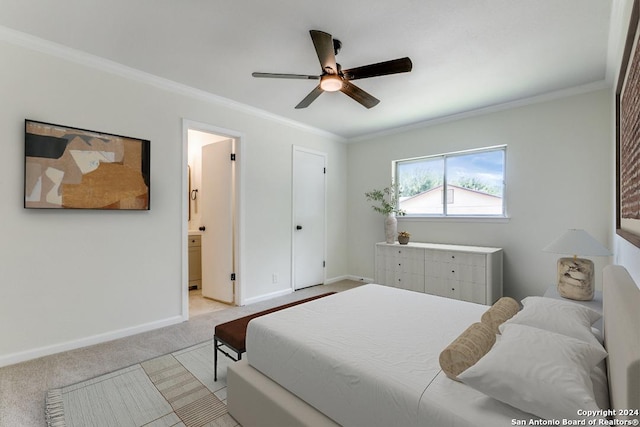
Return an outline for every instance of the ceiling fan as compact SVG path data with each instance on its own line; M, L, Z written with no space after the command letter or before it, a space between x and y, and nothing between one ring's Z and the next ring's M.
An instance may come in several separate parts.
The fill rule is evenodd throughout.
M380 101L368 93L351 83L352 80L408 72L412 70L412 62L408 57L367 65L346 70L342 70L341 66L336 61L335 57L342 45L339 40L333 39L331 35L323 31L311 30L310 34L322 68L322 75L309 75L253 72L252 77L265 78L303 79L321 80L319 85L308 94L295 108L299 109L308 107L321 93L340 91L347 95L368 109L377 105Z

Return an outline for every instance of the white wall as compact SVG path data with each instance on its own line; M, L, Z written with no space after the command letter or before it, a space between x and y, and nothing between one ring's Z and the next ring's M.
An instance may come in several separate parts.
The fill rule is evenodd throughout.
M527 295L541 295L556 279L556 261L559 255L542 252L542 248L568 228L583 228L608 247L613 247L610 235L612 186L610 90L600 91L539 103L372 139L349 145L348 173L349 177L349 269L352 274L372 278L374 274L374 242L384 240L382 217L374 212L364 197L365 191L389 185L392 160L503 144L507 145L506 193L509 222L482 222L441 220L421 221L399 218L398 230L408 230L415 241L501 247L504 251L504 291L506 295L521 298ZM609 262L609 258L594 258L597 271ZM601 277L597 276L596 286L601 287Z
M86 67L75 62L81 55L62 49L62 55L71 60L23 47L5 39L0 41L0 56L4 65L0 70L0 128L2 155L0 159L0 356L0 366L43 355L181 321L183 274L181 255L183 245L182 178L183 157L182 118L236 131L243 135L242 182L242 265L251 267L241 271L245 300L290 290L291 252L291 145L300 145L328 153L328 243L327 278L342 277L348 273L346 259L346 196L344 191L347 147L335 137L281 122L238 107L231 107L196 92L181 94L182 88L165 89L167 83L156 79L146 85L139 74L117 71L118 75L98 69L105 64L90 57L96 67ZM138 212L35 210L23 210L24 119L26 118L151 140L151 210ZM279 272L280 284L271 284L272 272ZM39 49L49 52L48 46L37 43Z

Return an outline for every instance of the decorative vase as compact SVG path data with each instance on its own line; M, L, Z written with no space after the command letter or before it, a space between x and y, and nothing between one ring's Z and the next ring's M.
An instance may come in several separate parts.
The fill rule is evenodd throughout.
M390 244L395 242L395 239L397 235L397 219L393 213L390 213L385 219L385 233L386 243Z
M400 236L399 234L398 239L399 244L404 245L408 244L410 240L410 237L408 236Z

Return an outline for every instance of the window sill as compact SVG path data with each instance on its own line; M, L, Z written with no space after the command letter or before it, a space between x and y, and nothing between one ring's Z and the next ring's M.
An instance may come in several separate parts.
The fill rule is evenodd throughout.
M485 223L508 223L511 217L505 216L434 216L406 215L408 216L397 216L397 221L418 222L449 222L458 223L462 222Z

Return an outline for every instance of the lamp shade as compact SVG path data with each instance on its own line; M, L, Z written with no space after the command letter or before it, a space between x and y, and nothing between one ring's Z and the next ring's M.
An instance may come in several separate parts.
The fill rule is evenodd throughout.
M612 253L587 232L581 229L569 229L563 234L543 249L543 251L548 252L578 256L610 256Z

